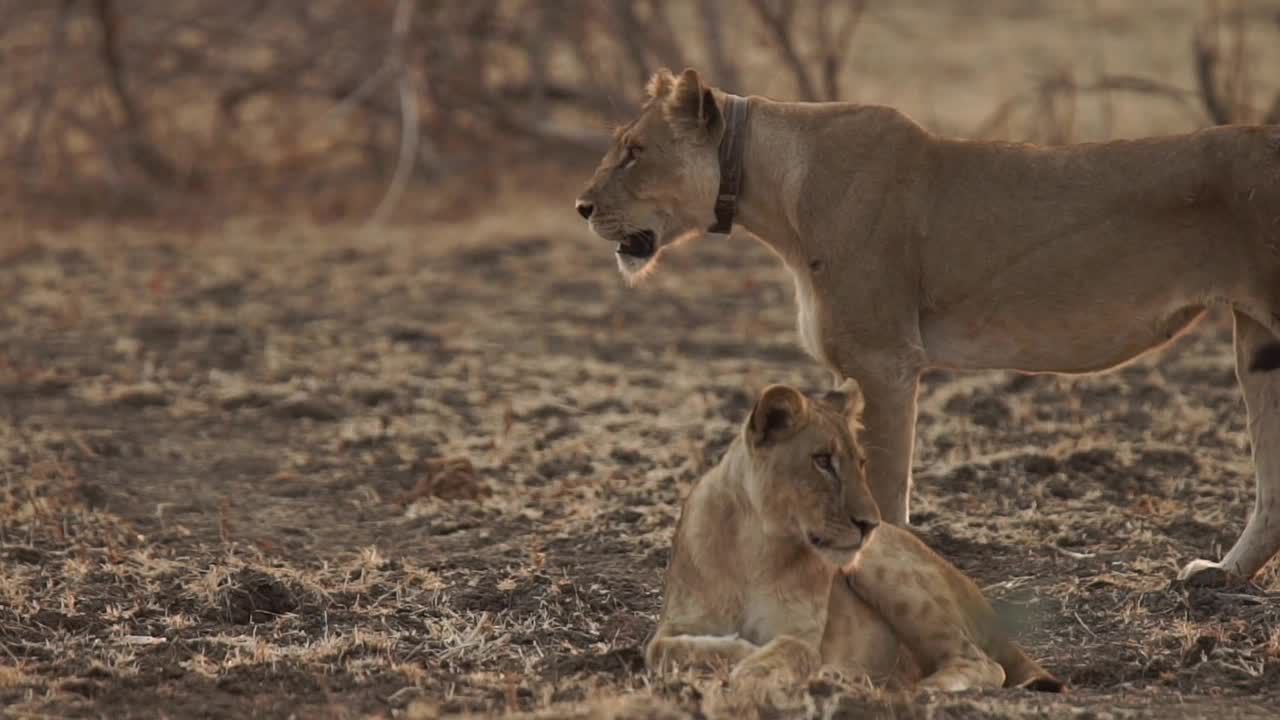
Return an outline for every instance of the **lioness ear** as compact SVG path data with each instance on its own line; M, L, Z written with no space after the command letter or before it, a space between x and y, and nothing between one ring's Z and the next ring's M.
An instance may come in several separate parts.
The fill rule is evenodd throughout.
M696 70L688 68L677 78L665 105L666 118L674 125L692 132L708 135L717 130L721 122L721 114L711 89L703 85L700 77Z
M805 409L806 399L796 390L786 385L771 385L762 392L754 407L747 426L748 442L754 447L763 446L788 437L797 426Z
M671 71L666 68L661 68L652 76L646 86L646 92L649 98L660 99L667 97L675 83L675 79Z
M822 396L823 404L846 418L854 430L859 427L862 413L865 406L865 400L859 385L851 378L847 378L838 389L829 391Z

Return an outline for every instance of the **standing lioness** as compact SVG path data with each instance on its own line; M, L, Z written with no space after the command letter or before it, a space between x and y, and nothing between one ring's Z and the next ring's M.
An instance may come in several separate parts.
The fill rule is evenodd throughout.
M907 685L919 679L922 687L950 690L1007 685L1059 692L1061 685L1004 635L988 602L974 583L903 528L879 526L879 513L866 485L862 450L851 430L861 403L855 395L841 413L810 401L791 387L775 385L763 391L751 414L717 466L701 478L686 498L674 537L659 625L645 650L651 669L721 662L734 665L733 679L803 679L823 664L883 684Z
M1246 400L1257 479L1256 506L1240 539L1220 563L1196 559L1180 575L1202 583L1252 577L1280 548L1280 383L1280 348L1280 126L1220 127L1180 136L1057 147L952 140L933 136L895 109L842 103L783 103L732 96L703 85L697 73L689 69L677 78L664 71L654 75L641 116L623 128L576 206L597 234L617 244L618 263L626 276L640 278L669 243L708 228L725 234L737 221L776 251L795 277L801 342L810 354L841 377L853 377L863 386L871 490L888 522L907 524L918 376L928 367L1082 373L1106 370L1163 344L1193 324L1210 304L1227 304L1234 311L1237 372Z

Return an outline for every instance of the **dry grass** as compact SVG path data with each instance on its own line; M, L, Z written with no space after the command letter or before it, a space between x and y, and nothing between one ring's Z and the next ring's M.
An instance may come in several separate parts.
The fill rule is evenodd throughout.
M6 265L4 323L0 633L6 659L0 694L12 712L139 714L162 698L173 715L438 715L465 711L655 717L696 711L743 714L717 678L656 679L643 674L639 649L655 618L667 546L681 495L724 447L760 386L778 380L820 389L827 378L795 349L789 287L772 257L745 238L693 243L642 288L627 289L614 277L610 253L557 210L512 199L509 213L461 224L434 224L372 236L337 229L244 222L184 238L159 230L84 225L75 232L31 232L25 253ZM925 700L876 695L839 679L818 680L801 693L773 699L780 708L825 707L906 717L934 710L996 717L1063 716L1078 702L1096 708L1148 703L1188 718L1270 692L1278 670L1276 572L1269 569L1256 588L1188 592L1167 586L1180 562L1217 553L1240 529L1251 487L1226 324L1217 317L1161 357L1104 377L1070 379L930 374L923 389L916 517L924 537L998 597L1036 655L1076 689L1070 700L1050 701L1003 693Z

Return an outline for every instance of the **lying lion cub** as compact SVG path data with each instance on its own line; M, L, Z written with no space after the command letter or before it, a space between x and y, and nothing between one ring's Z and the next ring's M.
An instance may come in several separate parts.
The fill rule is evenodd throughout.
M1010 686L1057 692L1063 687L999 630L993 609L973 582L904 529L883 524L866 482L864 454L851 431L861 407L861 395L847 382L849 400L843 413L810 401L791 387L776 385L764 390L744 427L719 464L696 484L684 505L675 535L660 622L645 651L650 669L721 663L735 665L731 678L802 680L824 664L883 685L911 685L942 690Z

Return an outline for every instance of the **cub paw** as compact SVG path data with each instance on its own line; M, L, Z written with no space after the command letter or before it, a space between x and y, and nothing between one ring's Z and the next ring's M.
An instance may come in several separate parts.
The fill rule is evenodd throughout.
M927 692L940 692L944 693L961 692L971 688L972 684L962 677L951 673L935 673L934 675L924 678L916 684L916 690Z
M767 684L779 684L788 679L790 674L785 668L775 663L767 662L755 662L747 661L741 663L734 668L730 675L731 684L741 686L747 686Z

